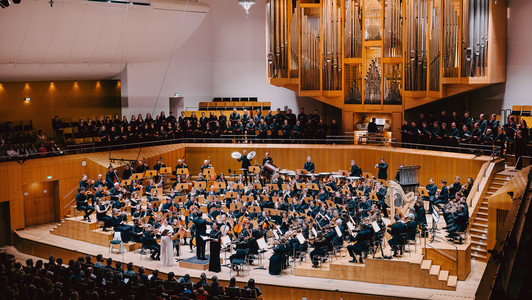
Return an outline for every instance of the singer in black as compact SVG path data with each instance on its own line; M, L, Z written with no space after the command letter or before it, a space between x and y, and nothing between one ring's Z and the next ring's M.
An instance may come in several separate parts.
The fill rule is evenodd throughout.
M197 259L202 260L206 260L205 253L205 240L201 237L207 235L206 231L207 229L207 221L201 217L201 213L199 213L193 220L193 225L191 229L195 233L196 249L196 253Z
M242 169L244 176L244 181L247 186L248 182L248 174L249 168L251 165L251 163L247 156L247 151L243 149L243 153L239 159L236 160L241 161L242 165Z
M218 223L214 223L212 227L209 235L210 239L210 252L209 267L209 271L214 272L220 272L221 270L220 260L221 238L221 233Z

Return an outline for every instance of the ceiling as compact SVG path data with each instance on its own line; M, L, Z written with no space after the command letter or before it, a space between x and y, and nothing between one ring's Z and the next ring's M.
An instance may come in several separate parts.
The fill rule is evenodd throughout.
M82 79L90 79L112 77L120 73L126 63L155 61L167 58L171 53L192 35L203 21L210 8L207 4L183 0L142 0L133 2L149 2L151 6L146 6L79 0L55 0L52 8L47 0L22 0L20 4L12 5L5 9L0 9L0 27L3 31L0 35L0 81Z

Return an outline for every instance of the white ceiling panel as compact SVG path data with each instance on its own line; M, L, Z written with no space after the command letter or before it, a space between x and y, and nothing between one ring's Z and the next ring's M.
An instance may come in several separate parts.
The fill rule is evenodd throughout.
M151 0L152 4L157 3L156 7L95 2L80 0L55 0L52 8L46 0L25 0L18 4L0 10L0 26L5 34L0 35L0 80L11 80L10 77L29 76L46 72L46 68L56 75L64 71L69 74L76 70L88 70L84 66L99 65L106 77L110 71L106 66L121 66L128 62L141 62L156 61L169 56L174 48L179 46L196 31L208 12L208 7L205 3L190 2L187 7L184 0ZM78 66L66 71L65 66L70 64ZM40 69L30 73L31 65ZM121 67L114 67L117 73ZM62 66L52 68L54 64Z

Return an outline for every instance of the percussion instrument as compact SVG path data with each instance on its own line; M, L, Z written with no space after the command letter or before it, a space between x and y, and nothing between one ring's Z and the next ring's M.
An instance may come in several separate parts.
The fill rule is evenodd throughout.
M363 178L361 177L354 176L350 176L345 178L348 180L360 180Z
M231 157L235 159L239 159L241 157L241 153L237 152L233 152L231 155Z
M251 151L247 156L248 160L252 160L256 155L256 152L255 151Z
M261 171L261 175L268 178L271 178L275 173L279 172L279 167L276 166L271 163L267 162L266 162L262 168Z

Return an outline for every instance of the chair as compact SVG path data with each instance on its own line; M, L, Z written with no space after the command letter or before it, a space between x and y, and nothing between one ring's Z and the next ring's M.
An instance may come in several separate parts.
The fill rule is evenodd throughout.
M320 252L323 254L318 254L314 255L314 258L312 263L316 264L320 269L322 266L322 261L326 258L328 257L328 251L329 253L328 246L322 246Z
M244 271L244 267L247 261L247 256L248 252L247 249L237 249L237 250L233 259L231 262L231 270L233 270L233 269L237 272L237 276L239 275L240 271Z
M247 288L245 289L241 289L241 298L239 299L257 299L257 294L255 289L251 289Z
M121 233L119 232L114 232L113 237L113 238L110 242L109 253L111 254L115 246L118 245L119 249L119 253L124 254L122 253L126 252L123 241L122 242Z
M238 287L226 287L225 290L226 299L239 299L241 296L241 289Z
M524 116L531 116L532 106L528 105L523 105L522 108L521 115Z
M521 115L522 107L521 105L514 105L513 104L512 109L511 115L517 116Z

